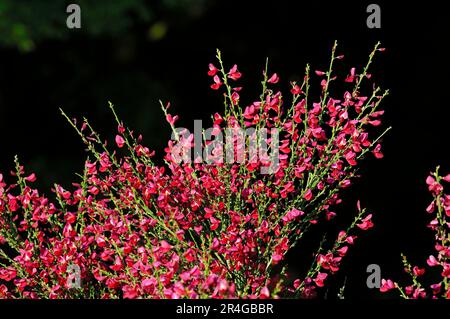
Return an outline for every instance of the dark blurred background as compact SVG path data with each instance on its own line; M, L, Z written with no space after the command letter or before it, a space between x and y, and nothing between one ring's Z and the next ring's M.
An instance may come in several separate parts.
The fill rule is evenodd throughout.
M392 91L382 106L385 110L385 126L393 125L393 129L384 140L385 159L368 159L361 170L362 178L348 191L344 193L345 204L338 209L338 228L349 222L357 199L374 213L375 228L364 234L351 251L340 273L331 280L328 296L333 299L347 276L345 295L349 298L386 298L366 287L366 266L373 263L381 265L383 277L394 275L400 280L401 264L400 251L411 257L411 262L423 266L428 255L432 253L432 232L425 227L428 218L424 210L431 199L426 189L425 179L429 171L441 164L444 173L450 173L448 120L449 62L447 44L450 29L448 13L441 5L429 1L423 3L375 1L381 8L381 29L369 29L366 25L368 1L275 1L159 0L75 1L81 6L82 28L70 30L66 26L68 1L31 0L27 1L0 0L0 172L7 173L13 166L13 156L17 154L28 170L36 172L39 186L48 194L53 183L70 184L81 169L85 158L84 147L74 131L59 113L59 106L72 116L80 118L86 116L104 137L111 137L116 128L106 103L112 101L126 124L142 133L146 144L160 152L170 136L157 100L171 101L174 113L181 114L180 126L192 127L193 119L203 119L206 127L210 114L222 111L222 98L209 88L210 80L206 74L208 63L214 61L215 49L220 48L228 66L237 63L244 74L242 99L249 103L259 95L261 71L268 56L270 60L270 69L279 73L286 89L289 80L301 79L306 62L314 69L324 69L328 64L330 48L335 39L339 41L339 51L346 56L338 70L343 76L351 66L362 67L371 48L379 39L388 50L374 60L374 77L379 84ZM300 268L303 261L292 254L289 259Z

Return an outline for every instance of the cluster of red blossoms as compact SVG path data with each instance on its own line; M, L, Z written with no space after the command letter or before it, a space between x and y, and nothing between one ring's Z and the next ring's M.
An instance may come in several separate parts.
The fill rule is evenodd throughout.
M358 163L370 152L381 158L379 138L370 138L369 132L373 126L378 126L383 111L376 110L386 93L370 83L368 70L378 46L372 51L366 67L358 75L354 69L342 79L333 73L333 64L344 56L336 56L336 43L333 47L328 71L311 74L308 66L301 83L292 82L287 100L277 89L278 74L268 75L267 67L263 73L263 91L258 100L243 107L239 104L241 88L229 84L243 76L235 65L226 73L218 51L219 66L210 65L208 74L213 78L212 90L225 89L225 112L212 116L216 129L235 127L277 128L279 134L279 168L272 174L261 174L259 168L269 164L264 159L250 163L177 163L172 157L173 140L168 143L164 165L154 164L154 152L141 144L142 138L124 127L111 106L118 125L115 150L111 150L85 119L81 124L67 118L85 143L90 154L79 180L70 187L54 186L55 200L48 199L30 185L36 180L35 174L27 175L18 160L9 185L0 174L0 297L7 298L232 298L313 297L318 287L323 287L328 276L338 271L341 261L356 238L352 232L372 228L371 216L360 209L349 229L340 232L328 250L319 250L309 271L298 278L288 278L285 254L295 245L299 245L304 234L319 222L331 220L336 214L332 209L341 202L339 191L352 183ZM335 80L349 87L342 94L332 97L329 89ZM310 84L316 76L320 80L320 95L315 99L309 95ZM80 286L73 286L70 270L75 266L79 268ZM168 122L173 129L177 118L168 113L168 107L163 107ZM363 86L373 90L368 95L360 93Z
M426 262L430 269L429 271L432 277L425 279L434 284L423 284L426 271L426 269L416 266L412 266L404 255L402 255L403 259L404 270L411 278L411 283L403 287L389 279L383 279L380 289L381 292L387 292L391 290L398 290L400 296L406 299L414 299L427 298L438 299L442 298L446 299L450 299L450 235L449 231L450 227L450 195L445 193L444 184L450 182L450 174L442 177L439 173L439 166L434 173L427 177L426 182L429 192L433 195L433 200L426 209L426 213L433 214L433 218L427 226L435 232L435 254L429 256Z

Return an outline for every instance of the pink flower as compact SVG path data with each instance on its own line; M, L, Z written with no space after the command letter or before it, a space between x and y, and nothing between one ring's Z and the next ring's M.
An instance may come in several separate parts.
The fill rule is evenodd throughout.
M326 270L330 270L333 274L339 270L339 265L342 259L342 257L334 257L332 253L331 252L325 255L319 254L317 258L317 262L322 268Z
M221 222L217 219L213 217L210 217L211 226L210 227L211 231L213 231L217 229L220 223Z
M160 244L160 252L165 253L169 251L173 248L172 245L170 245L167 241L163 240L162 240Z
M345 79L345 83L346 82L350 83L354 81L355 77L355 68L353 68L355 67L351 68L350 73L349 77L348 75L347 78Z
M114 264L111 266L110 267L111 269L115 271L119 271L123 269L123 264L121 258L118 256L116 256Z
M393 281L389 279L388 280L382 279L381 282L380 292L386 292L390 290L395 289L395 285Z
M444 263L443 272L442 271L441 276L446 278L450 278L450 264L446 263Z
M126 299L134 299L138 296L138 292L137 292L136 288L130 286L130 285L126 285L122 287L123 294L123 298Z
M379 126L381 124L381 120L373 120L368 122L370 123L368 124L371 124L373 126Z
M237 92L233 92L231 95L231 98L233 105L237 105L239 101L240 96L239 95Z
M274 73L267 81L269 83L275 84L278 83L279 79L278 75L276 74L278 73Z
M301 87L296 84L292 87L291 92L294 96L295 95L301 94L302 92Z
M413 299L424 298L426 297L426 294L423 288L419 288L419 287L415 289L413 293Z
M156 279L152 278L147 278L142 281L141 285L144 290L148 290L152 287L154 287L157 283Z
M304 214L304 212L294 208L286 213L286 215L282 217L282 220L285 222L289 222Z
M433 202L435 201L431 202L427 208L426 207L426 212L431 213L435 210L435 202Z
M353 166L357 165L356 158L356 153L352 151L347 151L344 156L348 163Z
M10 269L0 269L0 279L7 281L10 281L17 277L17 271L14 269L8 268Z
M358 227L363 230L367 230L373 227L373 224L371 220L372 216L372 214L368 214L361 222L362 223L356 224L357 226Z
M172 125L174 125L177 120L178 120L178 115L174 116L170 115L172 114L167 114L166 117L167 122Z
M428 176L426 180L426 182L428 186L429 191L436 195L440 194L442 192L443 188L443 186L436 181L434 177L430 176Z
M439 284L434 284L430 285L430 287L432 291L433 294L438 294L440 291L442 286L441 283L437 283Z
M35 182L36 180L36 175L33 173L27 177L25 177L25 180L29 182Z
M210 87L214 90L218 90L221 86L223 84L220 79L219 76L215 75L213 78L214 84L213 83Z
M436 258L432 255L431 254L427 260L427 264L431 267L439 265L439 263Z
M327 273L321 273L319 272L314 280L314 281L318 287L322 287L324 286L324 282L326 279L328 275Z
M97 238L96 241L99 247L105 247L106 245L106 241L104 237L102 236L101 236Z
M429 175L426 179L426 184L430 186L434 184L436 181L434 177L430 176Z
M283 257L282 255L278 253L274 253L272 256L272 260L274 264L276 264L280 261L281 261Z
M115 140L118 147L121 148L124 146L125 142L124 138L122 136L118 135L117 134Z
M312 199L313 195L311 189L308 189L304 195L303 197L308 201L310 201Z
M208 75L211 76L215 76L218 71L218 69L211 63L209 64L209 68Z
M236 80L240 78L241 77L241 73L237 70L237 65L235 64L230 70L228 73L228 77L233 80Z
M270 298L270 292L269 290L266 286L262 288L260 293L260 297L261 299L265 299Z
M379 159L383 158L384 156L381 152L381 144L377 144L373 151L374 156Z
M343 247L337 250L337 251L340 257L341 255L341 257L345 256L348 250L348 246L343 246Z

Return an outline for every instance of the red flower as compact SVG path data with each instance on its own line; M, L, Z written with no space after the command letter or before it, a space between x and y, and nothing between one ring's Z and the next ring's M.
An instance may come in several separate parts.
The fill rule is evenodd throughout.
M282 217L282 220L287 223L288 222L289 222L304 214L304 212L294 208L286 213L286 215Z
M17 274L17 271L14 269L8 268L10 269L0 269L0 279L7 281L10 281L16 278Z
M327 273L321 273L319 272L314 280L314 281L318 287L322 287L324 286L324 282L326 279L328 275Z
M172 125L174 125L177 120L178 120L178 115L174 116L170 115L172 114L167 114L166 117L167 122Z
M99 247L105 247L106 245L106 241L104 237L101 236L97 238L96 241Z
M110 267L111 269L115 271L119 271L123 268L123 264L121 258L118 256L116 256L115 259L115 263L111 266Z
M237 92L233 92L231 96L231 98L233 105L234 105L238 104L240 96L239 95Z
M416 276L421 276L425 273L425 269L424 268L420 268L416 266L414 266L413 269L413 274Z
M373 151L373 155L374 154L376 158L380 159L383 158L384 155L381 152L381 144L377 144Z
M363 230L367 230L373 227L373 224L371 220L372 216L372 214L368 214L361 222L362 223L357 224L358 227Z
M450 264L444 263L443 271L441 275L441 276L446 278L450 278Z
M305 193L303 197L308 201L312 199L313 195L311 189L308 189L306 193Z
M348 163L353 166L357 165L356 158L356 153L350 150L351 151L347 151L344 156Z
M270 292L268 288L267 287L263 287L261 290L260 294L260 298L263 299L271 298L270 297Z
M173 247L168 242L164 240L162 240L160 244L160 250L158 250L162 253L166 253L170 251Z
M211 226L210 227L211 231L213 231L217 229L220 223L221 222L217 219L213 217L210 217Z
M126 299L134 299L138 297L138 293L135 287L131 287L130 285L126 285L122 287L123 294L123 298Z
M302 93L302 91L300 87L300 85L299 87L296 83L295 86L294 84L291 90L291 92L293 95L297 95Z
M147 278L142 281L141 285L145 292L149 290L157 284L157 280L154 278Z
M218 69L211 63L209 64L209 68L208 75L211 76L215 76L218 71Z
M216 74L213 78L213 79L215 83L210 86L213 90L218 90L221 86L223 84L220 79Z
M355 68L351 68L350 73L349 77L348 75L347 78L346 77L345 82L349 82L350 83L354 81L355 77Z
M432 293L436 295L437 293L438 295L441 289L442 285L441 283L437 283L439 284L434 284L430 285L431 290L432 288Z
M237 70L237 65L235 64L230 70L228 73L228 77L233 80L236 80L240 78L241 77L241 73Z
M35 174L25 177L23 168L19 165L15 184L6 185L0 173L0 244L6 247L4 263L0 265L0 298L69 298L73 296L103 298L197 298L207 296L213 298L263 298L278 297L275 292L294 293L287 285L285 275L277 272L280 267L270 267L281 262L312 224L334 217L334 206L341 203L340 189L351 185L356 172L357 158L363 158L371 146L367 127L378 123L378 114L370 107L364 108L371 94L345 92L336 98L330 96L334 89L319 97L322 101L301 90L310 79L306 74L302 84L291 83L291 97L286 100L281 92L268 88L242 109L234 107L240 101L241 87L231 87L228 80L238 80L242 76L235 64L226 75L210 63L208 73L213 79L211 87L216 90L226 85L228 107L223 114L214 114L212 131L205 131L201 144L186 129L179 133L179 139L168 141L164 159L153 159L155 152L142 145L142 136L136 136L119 121L115 141L119 148L128 147L127 152L110 151L84 121L81 133L91 152L90 161L85 163L81 181L73 184L73 190L68 191L57 185L55 189L56 199L51 201L29 185L23 185L21 177L30 183L36 179ZM243 152L245 163L203 162L194 153L195 162L191 164L189 153L180 162L177 151L190 150L195 146L204 146L208 159L215 159L229 152L219 137L225 129L264 128L267 142L272 153L279 149L277 170L261 175L258 170L268 166L271 156L262 152ZM341 261L356 237L349 232L340 232L330 251L317 256L313 275L295 282L294 286L301 297L314 297L318 287L324 286L327 276L339 270ZM71 265L79 265L84 288L76 291L66 289L67 268ZM173 129L179 116L168 113L169 102L163 108L168 123ZM360 229L372 228L369 214L363 221L358 213L356 220ZM239 151L246 151L247 139L240 143L233 136L231 145ZM450 254L446 247L438 247L439 260ZM450 199L442 198L440 207L450 212ZM325 90L331 82L321 78L315 81ZM277 83L280 77L275 72L266 83ZM450 268L442 261L443 274L447 276ZM372 103L378 103L382 98L374 95ZM411 294L422 295L422 291L411 290ZM433 180L433 190L440 189ZM240 283L234 283L231 278L238 278ZM306 95L300 101L298 94ZM326 73L316 72L323 77Z

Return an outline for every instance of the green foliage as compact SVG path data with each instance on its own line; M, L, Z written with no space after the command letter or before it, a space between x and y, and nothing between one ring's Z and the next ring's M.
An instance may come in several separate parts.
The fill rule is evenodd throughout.
M37 43L47 39L63 40L70 36L74 33L69 31L66 26L67 13L66 8L69 3L76 3L81 7L82 19L82 28L76 32L96 37L103 36L119 36L128 31L135 23L145 23L150 24L156 21L157 14L162 10L187 12L189 17L198 12L206 4L206 0L184 0L180 1L168 0L156 1L134 0L99 1L91 0L59 1L29 0L25 2L14 0L0 0L0 46L16 47L23 51L30 51L34 49ZM165 29L161 29L164 24L159 23L156 29L149 29L154 38L158 39L165 35Z

